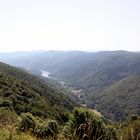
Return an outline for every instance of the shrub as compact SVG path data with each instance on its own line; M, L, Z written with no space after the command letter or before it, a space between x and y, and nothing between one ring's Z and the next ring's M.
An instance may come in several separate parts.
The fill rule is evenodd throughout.
M22 113L21 115L21 119L22 119L19 125L19 130L24 131L29 131L34 135L40 138L51 137L55 137L58 129L58 123L54 120L47 120L45 121L38 117L34 117L31 113Z
M43 121L41 124L40 122L36 123L36 126L34 130L34 134L38 137L42 138L47 137L51 137L49 136L54 137L55 137L58 129L58 123L54 120L46 120L48 121Z
M92 110L83 108L76 108L74 111L73 126L74 133L73 131L74 140L75 139L82 140L80 139L95 140L99 139L106 140L117 140L116 135L115 131L114 131L108 127L107 128L106 122L105 122L103 117L96 115Z
M7 97L13 94L13 92L8 90L9 91L5 91L3 94L4 97Z
M28 131L26 130L32 129L32 132L34 130L35 126L35 117L30 113L22 113L21 115L21 119L22 119L19 125L19 130L24 131Z
M90 113L87 109L81 108L76 108L74 111L74 117L73 121L77 128L78 127L80 127L78 126L84 123L87 123L88 121L89 118L90 120Z
M140 140L140 119L139 118L135 118L135 116L131 121L125 123L127 124L124 124L122 130L121 131L121 135L120 133L122 140Z
M13 103L9 100L0 100L0 107L9 107L11 110L13 107Z
M0 123L8 124L8 125L12 124L16 124L18 121L19 116L17 115L15 115L17 114L9 109L10 108L5 107L1 107L0 110Z

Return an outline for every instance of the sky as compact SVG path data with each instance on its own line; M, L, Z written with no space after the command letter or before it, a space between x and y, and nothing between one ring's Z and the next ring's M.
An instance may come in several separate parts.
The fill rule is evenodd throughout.
M22 51L43 50L75 50L90 51L113 50L121 50L136 51L140 51L140 0L0 0L0 52Z

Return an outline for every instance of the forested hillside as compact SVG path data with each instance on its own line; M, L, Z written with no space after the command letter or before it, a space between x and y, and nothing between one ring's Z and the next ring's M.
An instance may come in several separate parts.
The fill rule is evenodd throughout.
M86 94L93 94L101 90L105 87L132 74L136 74L140 72L140 63L139 61L140 57L140 53L129 52L125 51L121 51L101 52L94 53L82 52L75 52L71 51L71 52L48 51L48 52L21 53L21 55L8 54L7 53L3 59L2 55L0 55L1 60L2 60L13 65L30 69L32 72L36 72L39 75L41 75L41 70L45 70L50 72L50 75L59 80L63 80L67 84L70 86L77 87L81 88L85 90Z
M41 51L39 52L26 52L10 54L0 54L0 59L6 62L18 67L22 67L30 72L42 77L42 70L49 71L50 75L49 76L54 78L57 82L62 82L75 93L78 97L82 98L85 104L92 108L96 107L98 109L108 118L117 120L126 119L129 114L134 113L139 114L140 110L139 103L139 87L136 86L134 87L136 92L130 92L129 87L131 87L131 82L123 88L124 92L121 91L121 85L125 84L117 84L122 82L125 78L140 74L140 52L115 51L93 52L69 51L71 52L59 51ZM54 87L60 85L53 82ZM123 98L119 97L120 93ZM134 79L132 82L136 84ZM132 106L130 108L132 102L134 102ZM108 105L108 109L104 107ZM136 80L136 82L139 78L139 75ZM115 91L111 90L114 89Z
M140 75L131 75L133 76L129 76L112 85L108 88L104 90L104 91L97 95L96 94L96 99L93 98L94 101L90 102L95 104L91 104L91 107L95 106L94 107L98 110L100 110L105 117L110 119L119 120L125 119L133 114L137 114L140 115Z
M76 107L78 105L62 92L53 86L46 80L41 79L35 76L25 72L21 70L10 66L0 62L0 140L47 140L79 140L84 139L91 140L95 140L99 139L104 140L119 140L134 139L139 140L140 138L139 134L140 130L140 120L139 116L135 115L130 115L128 120L122 123L114 122L105 118L105 117L96 110L86 108ZM132 78L132 81L126 78L126 85L136 80L139 84L139 79L137 76ZM135 86L140 86L133 84L131 90L132 91ZM133 94L135 96L135 90Z
M1 106L8 106L19 114L22 112L31 112L36 115L41 116L48 117L46 116L53 117L59 117L59 110L61 110L62 115L64 111L69 111L73 109L75 105L75 103L65 95L58 90L53 87L52 87L43 80L33 75L24 72L20 70L5 64L1 63L0 64L0 75L1 95Z

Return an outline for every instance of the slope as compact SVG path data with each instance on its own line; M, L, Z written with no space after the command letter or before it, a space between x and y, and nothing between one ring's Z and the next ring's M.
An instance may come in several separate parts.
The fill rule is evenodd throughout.
M37 52L19 53L18 55L13 54L5 55L5 60L4 58L2 59L2 55L0 55L1 60L16 66L27 68L31 71L38 75L41 75L41 70L45 70L50 72L50 76L54 77L56 79L64 81L68 86L79 88L84 90L86 94L92 94L97 93L101 90L113 83L118 81L132 74L136 74L139 73L140 69L140 63L139 61L140 57L140 53L129 52L125 51L110 51L91 53L87 52L73 51L68 52L58 51L50 51L44 52L46 51L42 52Z
M129 116L133 114L137 114L140 115L140 75L131 75L133 76L129 76L112 85L108 88L96 96L96 99L92 99L95 101L91 102L95 104L90 106L94 107L93 106L98 110L107 118L117 120L121 120L125 119Z
M10 66L3 63L0 63L0 107L7 107L13 110L18 114L25 112L29 112L36 116L48 118L54 118L60 120L58 121L63 121L61 117L61 116L70 111L71 111L76 104L70 99L65 95L47 83L43 80L33 75L24 72L16 68Z
M128 108L128 112L124 113L126 108L121 110L122 106L123 106L123 102L126 102L125 106L129 106L133 103L133 98L129 98L124 94L124 100L117 105L119 107L112 106L111 112L105 108L106 104L106 101L101 103L101 100L99 100L100 94L101 94L116 83L125 78L136 74L140 74L140 53L123 51L110 51L91 53L87 52L83 52L75 51L77 52L70 51L72 52L47 51L49 52L38 52L40 53L34 52L33 54L27 53L18 56L14 59L8 60L8 57L6 61L12 64L17 66L21 66L25 68L29 68L31 72L41 76L41 71L44 70L48 71L52 74L49 75L60 81L64 81L67 86L78 91L82 91L82 95L84 99L85 103L89 104L90 102L90 107L94 107L95 104L99 105L99 109L106 117L118 120L126 118L128 114L131 114L131 108ZM139 104L137 101L134 110L139 110ZM108 102L112 102L112 99L107 95ZM78 93L79 98L81 94ZM134 113L138 113L138 111L133 112ZM125 89L128 90L126 85ZM109 91L113 93L113 91ZM118 111L120 108L120 112ZM84 93L86 96L85 98ZM106 94L103 95L106 96ZM125 101L125 95L126 99ZM117 97L117 92L116 95Z

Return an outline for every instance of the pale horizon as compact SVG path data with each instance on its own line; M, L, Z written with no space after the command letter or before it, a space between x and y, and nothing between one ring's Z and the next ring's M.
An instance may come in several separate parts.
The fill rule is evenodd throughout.
M0 51L1 54L8 53L6 54L11 53L24 53L37 52L37 53L44 52L54 51L63 52L84 52L91 53L106 52L121 51L131 52L138 53L140 52L140 51L125 50L16 50L18 51L15 50L13 51Z
M140 7L140 1L136 0L133 1L129 0L85 0L73 0L69 1L65 0L54 0L50 1L46 0L27 0L23 1L17 0L6 0L0 2L0 52L14 52L21 51L50 50L60 50L68 51L72 50L87 51L108 51L117 50L136 51L140 51Z

